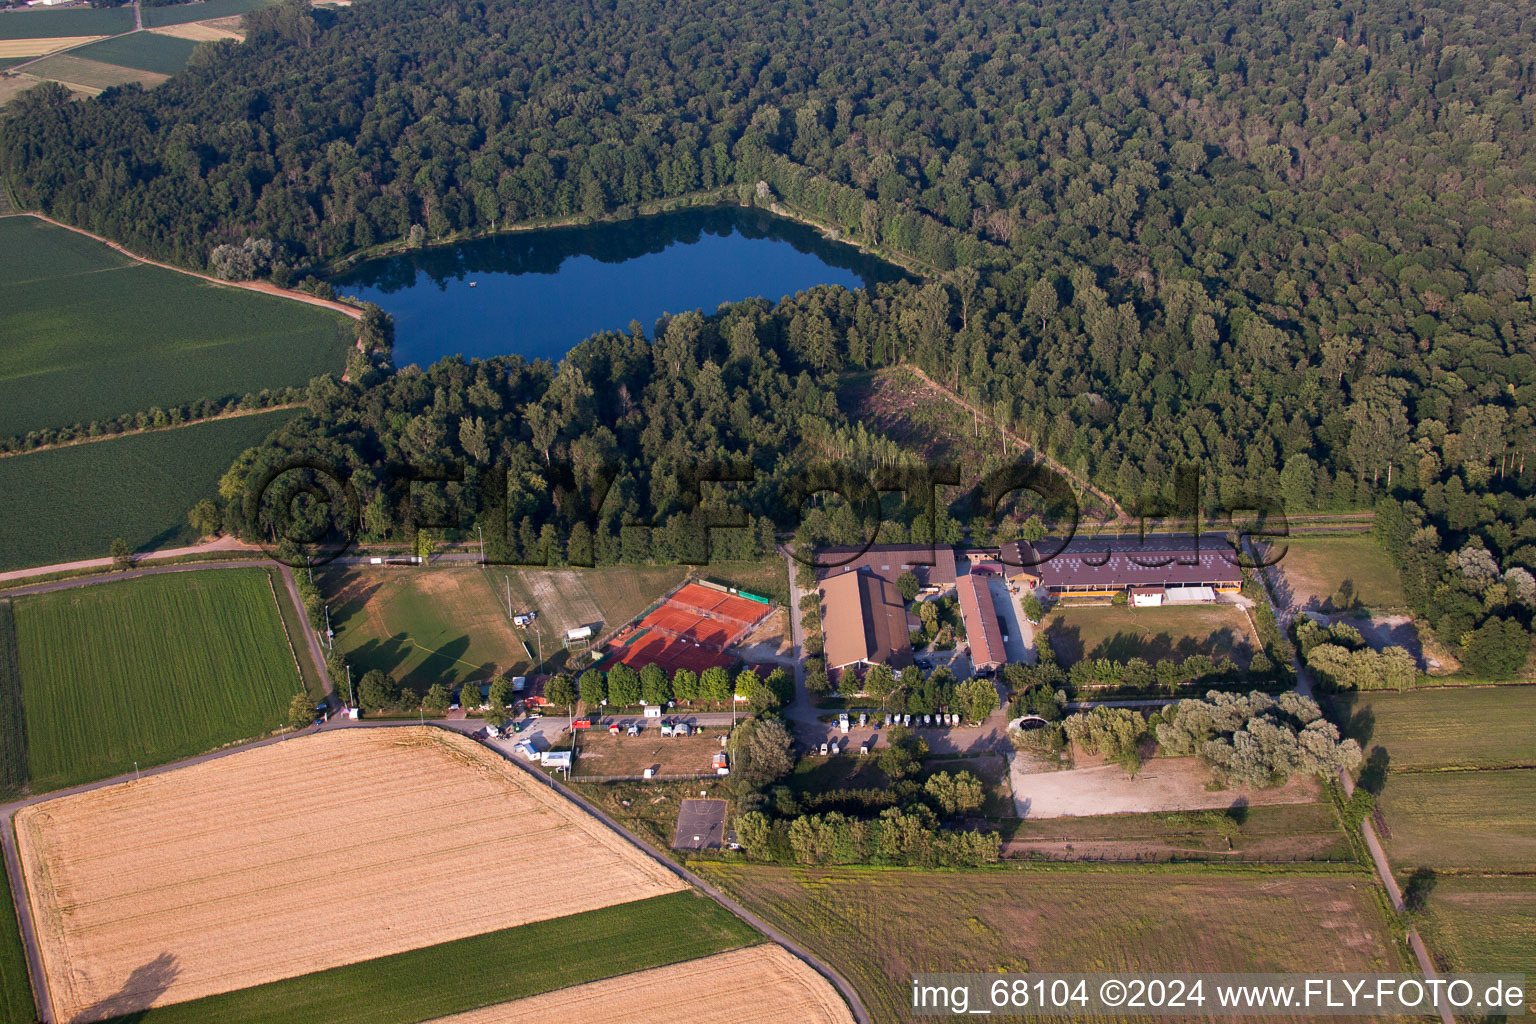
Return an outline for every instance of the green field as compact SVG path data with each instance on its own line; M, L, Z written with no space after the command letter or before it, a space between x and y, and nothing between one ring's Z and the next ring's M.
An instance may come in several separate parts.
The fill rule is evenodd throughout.
M0 571L84 559L106 557L113 538L122 536L138 551L195 542L186 514L199 499L216 496L217 482L240 452L255 445L295 415L290 409L258 414L217 420L179 428L0 458Z
M63 10L6 11L0 14L0 39L17 39L63 37L87 35L110 35L130 31L134 24L132 11L127 6L97 9L74 8Z
M7 871L0 869L0 1019L9 1024L29 1024L36 1019L36 1009L28 973Z
M1234 815L1219 810L1106 815L1023 820L1009 825L1007 853L1011 856L1038 856L1046 858L1116 861L1194 859L1254 861L1258 862L1345 861L1351 859L1350 846L1333 809L1328 803L1251 806Z
M24 704L13 607L10 601L0 599L0 797L16 794L24 785L28 775Z
M29 258L0 265L0 397L0 437L23 434L30 430L110 419L124 413L305 383L318 374L341 371L351 335L348 318L320 307L212 283L184 274L136 262L83 235L26 216L0 219L0 251L25 252Z
M172 75L182 70L197 44L191 40L147 32L138 32L96 42L72 51L70 55L109 64L165 75Z
M129 1018L136 1024L288 1024L323 1021L327 1024L409 1024L641 970L672 964L758 943L762 938L754 929L707 898L689 890L495 932L230 993L135 1013Z
M1245 669L1257 647L1244 612L1234 605L1218 604L1153 608L1103 607L1058 607L1043 620L1053 649L1064 666L1088 658L1105 658L1124 661L1136 656L1150 661L1204 654L1214 657L1228 657Z
M142 16L145 27L157 27L211 19L242 14L272 5L276 0L203 0L199 2L147 7L143 8Z
M14 599L31 780L34 792L53 790L134 770L174 761L277 729L283 724L290 697L300 689L299 677L282 627L268 570L246 569L189 571L88 586Z
M1520 725L1536 722L1536 686L1504 686L1394 693L1343 694L1333 698L1333 718L1344 724L1347 734L1356 738L1367 752L1378 746L1386 749L1390 769L1536 767L1536 729Z
M1448 961L1449 970L1471 972L1524 973L1527 978L1527 1006L1536 1001L1536 878L1527 877L1446 877L1438 880L1429 898L1426 938L1437 957Z
M826 868L798 869L700 861L690 865L825 959L854 985L877 1022L919 1020L909 1008L911 974L923 971L1295 971L1325 967L1331 971L1391 971L1400 967L1388 927L1365 875L1231 874L1184 869L1119 868L1082 871L1000 869L935 873L911 870Z
M1398 571L1373 537L1367 533L1346 536L1293 538L1285 541L1286 550L1270 573L1279 605L1341 611L1356 607L1371 609L1400 609L1407 606Z
M1536 771L1518 770L1394 773L1388 778L1379 802L1390 834L1384 845L1396 872L1405 876L1421 866L1437 870L1536 871Z

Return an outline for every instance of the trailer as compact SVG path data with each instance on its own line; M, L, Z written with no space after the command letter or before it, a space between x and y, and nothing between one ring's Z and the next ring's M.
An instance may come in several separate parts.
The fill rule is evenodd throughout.
M572 765L572 752L567 750L547 751L542 754L541 759L543 765L548 768L569 769Z
M723 752L717 752L712 759L712 766L717 775L723 776L729 774L729 768L727 755Z

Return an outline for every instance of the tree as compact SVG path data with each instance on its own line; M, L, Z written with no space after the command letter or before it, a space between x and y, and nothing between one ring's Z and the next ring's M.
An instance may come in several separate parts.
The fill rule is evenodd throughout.
M805 659L804 666L804 678L806 687L809 693L816 696L826 695L830 690L831 686L829 677L822 659L813 657Z
M607 695L610 705L621 707L630 707L640 703L642 691L640 676L634 669L620 662L607 671Z
M582 673L579 679L579 689L581 702L590 710L598 709L608 697L608 686L603 673L595 669L588 669ZM564 704L571 703L574 701L557 701L550 697L551 703Z
M733 699L733 683L727 670L718 666L712 666L704 671L700 677L700 698L715 704L726 704Z
M979 809L984 798L984 788L980 780L969 771L962 771L953 776L946 772L941 771L929 777L924 786L925 792L936 801L945 814L965 813Z
M680 668L673 674L672 685L672 691L675 698L680 701L691 703L699 698L700 684L698 674L689 669Z
M578 695L576 684L568 674L559 673L547 680L544 689L544 696L547 702L554 707L570 709L576 702ZM599 672L598 677L602 679Z
M491 680L488 696L488 703L493 711L498 711L511 705L515 699L515 692L511 683L504 675L498 674Z
M1000 705L995 685L990 679L980 678L973 678L958 685L956 695L963 708L966 719L971 722L984 722Z
M895 783L915 772L921 758L929 752L927 743L913 734L912 730L901 726L894 726L887 733L887 746L880 754L877 764L890 782Z
M315 720L316 714L312 700L307 693L298 693L291 698L287 714L287 725L293 729L301 729L309 725Z
M114 570L125 571L133 567L134 555L132 549L124 538L118 537L111 542L110 553Z
M762 812L752 811L737 816L735 820L735 829L738 841L749 858L756 860L766 859L772 831L771 821Z
M738 726L733 736L734 763L731 776L742 786L756 789L775 781L788 774L793 765L791 754L792 740L782 721L774 718L753 718Z
M188 519L193 531L199 538L216 536L222 531L224 518L220 508L210 499L203 499L196 504L189 513Z
M920 584L915 574L909 570L901 573L896 580L896 587L906 601L911 602L918 594L921 588Z
M672 697L672 686L663 668L653 663L642 667L640 674L641 694L644 704L655 706L665 706Z
M434 683L428 690L421 704L422 709L428 714L435 716L441 716L447 712L451 703L451 695L446 685L439 683Z
M399 693L392 679L381 670L373 669L364 674L358 685L358 699L361 709L365 711L381 711L394 705L399 700Z
M1044 613L1044 608L1039 598L1031 591L1024 595L1021 602L1026 618L1033 623L1038 623Z

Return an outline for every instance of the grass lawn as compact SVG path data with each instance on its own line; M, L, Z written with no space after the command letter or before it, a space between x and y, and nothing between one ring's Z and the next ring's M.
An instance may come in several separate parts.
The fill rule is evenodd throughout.
M98 91L115 86L137 83L148 89L165 81L166 75L124 67L78 56L71 52L47 57L28 67L25 72L29 75L91 90Z
M1338 694L1331 698L1333 716L1368 753L1377 745L1387 750L1390 769L1459 768L1491 768L1536 765L1536 728L1521 728L1517 724L1536 722L1536 686L1503 686L1393 693Z
M1367 875L1224 874L1194 870L1125 869L1073 871L1003 869L933 873L913 870L837 868L801 869L699 861L690 865L830 962L856 987L875 1019L884 1022L916 1020L909 1008L909 976L924 971L1392 971L1401 967Z
M605 978L694 959L760 942L761 935L717 904L692 890L684 891L494 932L242 990L132 1014L133 1024L291 1024L298 1021L323 1021L329 1024L409 1024ZM492 886L486 898L497 898Z
M0 1020L22 1024L36 1020L36 1008L30 982L7 871L0 870Z
M1448 962L1450 970L1471 972L1524 973L1527 979L1527 1006L1536 1001L1536 877L1447 877L1438 879L1428 901L1427 940L1435 956Z
M662 854L675 856L670 849L681 800L704 797L728 800L728 820L739 811L723 779L704 778L695 780L594 782L581 785L578 792L628 829L646 840Z
M124 537L137 551L195 542L186 514L197 501L217 495L217 482L239 453L261 441L295 415L291 409L216 420L173 429L0 458L0 570L107 556L113 538Z
M216 285L185 274L135 262L90 238L27 216L0 219L0 251L28 253L28 259L0 265L0 410L0 436L24 434L29 430L111 419L121 414L208 398L238 396L276 386L303 384L318 374L341 371L352 334L348 318L328 310L287 299Z
M193 41L155 33L139 32L100 41L73 51L71 55L95 61L162 75L172 75L182 70L197 44Z
M1237 815L1221 810L1140 813L1024 820L1008 823L1009 854L1017 856L1037 855L1051 858L1120 861L1183 859L1192 858L1270 862L1317 861L1348 861L1352 854L1333 808L1328 803L1250 806Z
M1284 542L1287 549L1269 576L1276 584L1276 596L1282 606L1288 602L1295 607L1342 611L1358 608L1387 610L1405 608L1406 602L1397 570L1375 539L1367 533L1345 536L1292 538Z
M1151 608L1137 608L1108 606L1057 608L1043 620L1054 652L1065 667L1085 659L1107 658L1122 661L1137 657L1150 661L1204 654L1214 658L1229 657L1241 668L1245 668L1258 648L1243 610L1233 605L1216 604Z
M266 569L240 569L165 574L14 599L32 790L38 792L67 787L144 767L171 762L281 727L290 698L301 686Z
M145 27L157 27L238 15L272 5L276 0L201 0L201 2L181 3L163 6L145 7L142 16Z
M657 767L662 775L712 772L711 757L722 750L720 738L730 730L723 728L706 729L687 737L661 737L658 718L642 721L643 728L640 736L611 735L604 729L594 729L579 738L580 753L575 763L574 777L590 776L641 775L646 767Z
M132 9L126 7L96 9L78 8L50 10L9 11L0 16L0 39L60 37L115 34L130 31L134 24Z
M1529 770L1396 773L1388 777L1379 803L1391 834L1384 845L1395 870L1404 877L1417 868L1505 871L1536 871L1536 780Z

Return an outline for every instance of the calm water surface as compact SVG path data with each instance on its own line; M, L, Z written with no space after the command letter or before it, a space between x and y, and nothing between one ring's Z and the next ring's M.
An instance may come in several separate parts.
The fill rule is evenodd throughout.
M603 330L624 330L635 319L649 332L660 315L698 309L710 313L721 303L755 297L772 301L816 285L838 284L852 289L905 276L902 271L846 245L829 242L812 229L753 210L718 208L647 217L621 223L504 235L367 262L332 280L339 293L378 304L396 318L396 365L426 364L456 353L468 358L512 354L558 360L581 339Z

